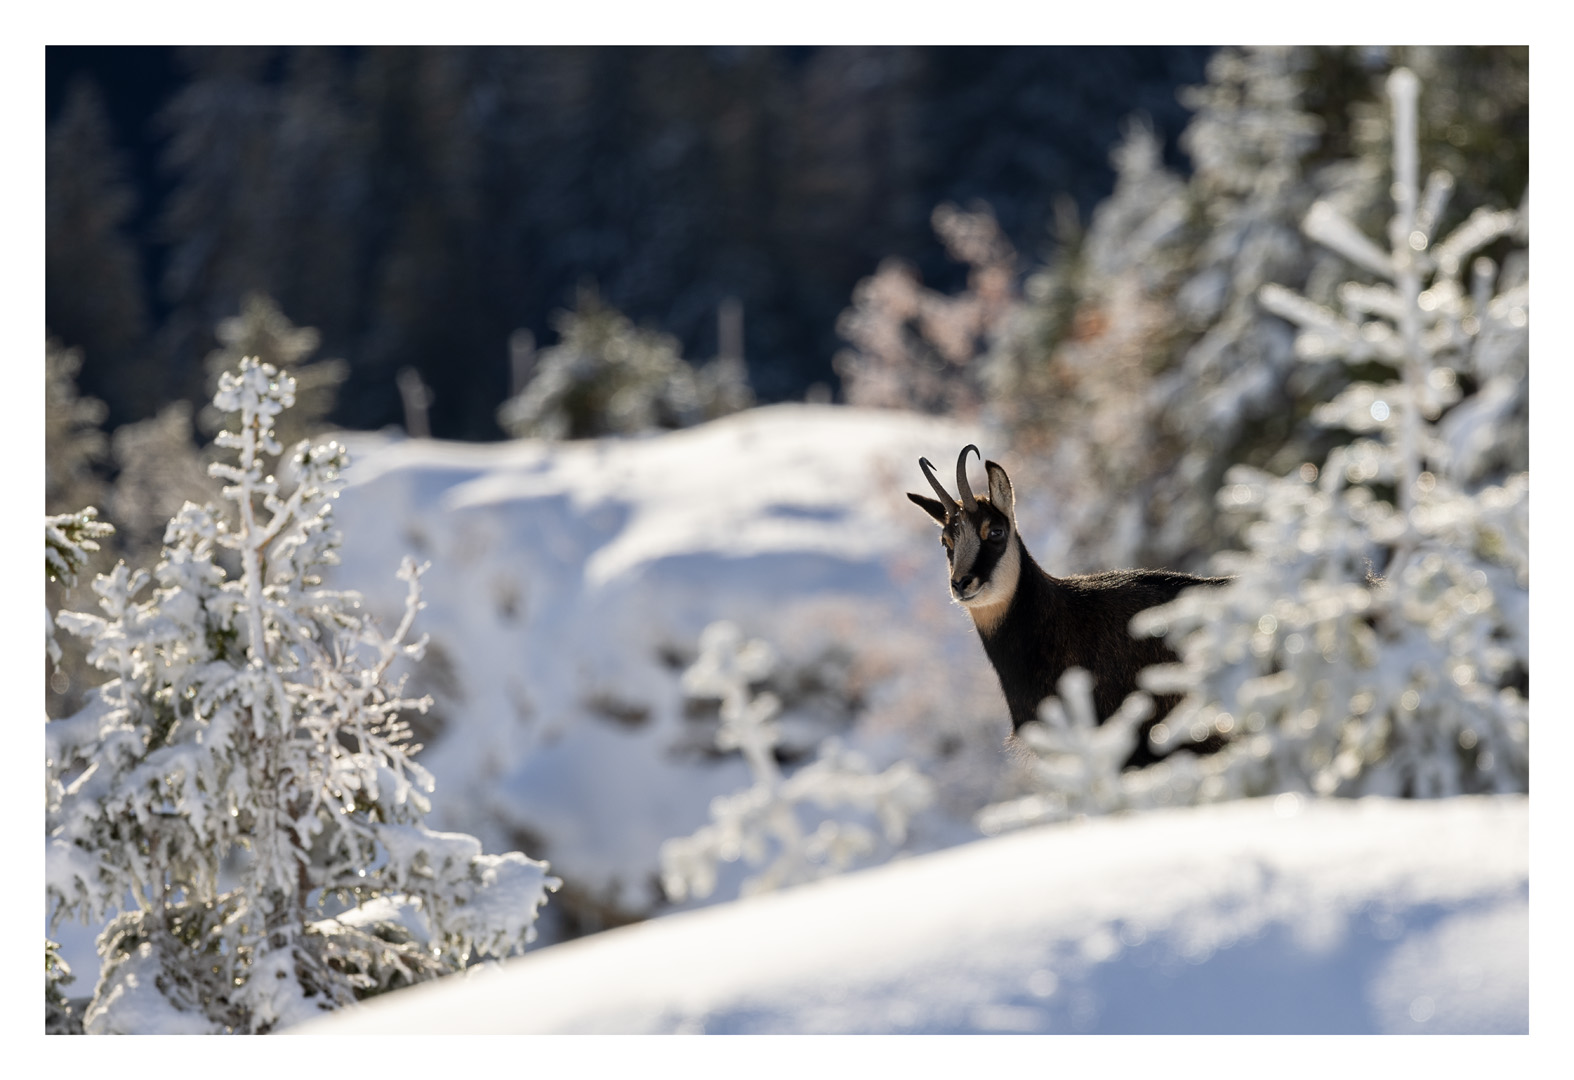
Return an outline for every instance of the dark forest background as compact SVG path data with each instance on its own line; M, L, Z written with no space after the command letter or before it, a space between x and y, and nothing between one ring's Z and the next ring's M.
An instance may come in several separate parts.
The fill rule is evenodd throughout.
M556 341L553 318L588 287L639 324L674 335L693 362L718 354L718 310L729 297L742 301L744 353L757 400L797 399L817 385L836 394L837 321L857 283L889 255L907 260L933 288L961 287L968 268L949 259L930 222L936 205L987 203L1012 246L1033 260L1049 257L1057 202L1087 215L1114 183L1109 153L1134 114L1150 121L1171 167L1186 171L1175 141L1188 119L1176 89L1203 81L1208 47L770 47L300 48L49 48L47 59L47 333L81 352L80 391L108 404L108 428L147 417L172 400L204 401L216 329L253 291L269 294L292 323L320 331L319 355L348 361L331 420L352 428L375 428L404 419L395 374L414 367L431 390L431 434L452 439L500 438L496 407L511 393L510 335L528 329L539 347Z

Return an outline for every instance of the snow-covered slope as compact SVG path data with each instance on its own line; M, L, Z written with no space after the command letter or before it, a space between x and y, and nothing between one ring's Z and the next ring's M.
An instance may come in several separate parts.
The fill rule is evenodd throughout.
M920 846L934 847L973 835L966 823L999 776L1004 712L966 616L947 602L933 525L903 495L924 486L917 457L947 460L981 433L944 420L887 411L784 405L751 410L701 427L643 438L471 445L350 435L353 462L335 514L344 534L344 563L335 583L360 590L374 609L396 614L402 587L392 574L407 552L431 563L417 629L432 635L431 656L412 686L438 699L421 760L436 776L435 823L479 836L490 851L517 848L549 860L567 884L546 919L572 908L581 928L648 914L656 904L659 844L703 825L711 798L749 783L742 761L714 753L715 715L686 708L678 680L706 624L726 618L777 649L786 740L809 753L826 734L840 735L880 766L911 755L941 783L942 806L917 833Z
M1409 801L1310 801L1286 797L1044 827L906 860L764 897L680 913L541 950L501 965L375 999L298 1030L317 1033L774 1032L1526 1032L1528 1025L1528 801L1520 797Z

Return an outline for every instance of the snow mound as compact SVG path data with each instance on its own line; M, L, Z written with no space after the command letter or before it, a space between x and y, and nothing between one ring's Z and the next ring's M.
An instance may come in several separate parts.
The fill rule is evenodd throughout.
M1519 795L1426 801L1311 799L1281 797L1049 826L973 843L768 896L672 915L588 937L367 1002L296 1030L302 1033L1004 1033L1008 1032L1233 1033L1527 1032L1528 1028L1528 801Z
M417 630L431 635L432 648L410 687L437 699L432 718L413 718L427 747L418 760L436 777L433 823L479 836L488 851L516 849L549 861L566 886L544 913L547 923L569 910L581 931L642 917L659 907L660 844L704 825L711 798L748 786L742 759L714 750L715 716L694 715L679 680L705 626L723 618L770 642L783 659L783 725L809 757L821 738L835 734L883 768L900 756L917 756L979 715L997 721L987 732L952 734L982 762L975 799L929 830L929 848L975 835L967 823L998 773L1004 713L966 616L947 602L933 525L903 495L924 486L917 458L947 460L981 432L947 420L888 411L788 404L754 409L694 428L649 436L554 443L531 439L479 446L348 433L352 461L335 515L344 535L344 562L333 584L360 590L374 611L398 612L391 574L406 553L430 563ZM916 697L947 716L934 722L912 703ZM949 674L961 666L976 683L960 684ZM922 687L950 678L950 693ZM981 690L956 707L968 684Z

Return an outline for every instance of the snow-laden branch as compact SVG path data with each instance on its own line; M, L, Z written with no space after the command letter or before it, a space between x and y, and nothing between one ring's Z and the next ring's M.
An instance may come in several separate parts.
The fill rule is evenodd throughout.
M720 724L715 742L720 750L741 750L755 780L750 788L712 800L711 822L692 835L667 841L661 849L663 887L673 901L708 897L716 889L718 864L740 860L762 869L741 885L746 896L833 875L876 853L882 837L847 812L875 819L886 843L898 847L905 839L909 819L932 801L932 784L906 761L877 773L863 757L830 738L821 744L818 759L784 778L774 756L780 732L774 722L781 702L771 692L753 693L750 686L766 680L775 669L775 654L764 641L745 641L739 627L726 621L709 625L701 636L699 657L682 678L685 691L697 699L721 699ZM840 814L822 819L812 832L805 832L799 809L810 805Z

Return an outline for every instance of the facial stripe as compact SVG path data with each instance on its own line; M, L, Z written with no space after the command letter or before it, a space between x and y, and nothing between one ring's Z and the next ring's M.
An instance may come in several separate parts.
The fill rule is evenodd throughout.
M980 511L975 518L972 514L956 524L953 532L948 531L952 540L949 551L952 580L958 580L972 576L988 582L1001 555L1000 549L991 549L985 545L990 529L999 524L990 513Z

